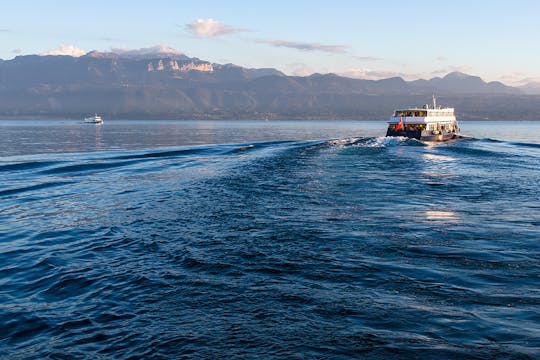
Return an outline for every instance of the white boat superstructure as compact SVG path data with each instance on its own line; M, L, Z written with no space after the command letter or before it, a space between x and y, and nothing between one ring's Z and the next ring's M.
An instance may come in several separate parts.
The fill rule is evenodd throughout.
M394 111L393 115L388 122L389 126L387 131L386 136L400 136L418 139L428 141L443 141L456 138L460 132L453 108L443 108L437 106L435 96L433 96L433 108L426 104L423 108L412 108Z
M101 124L103 123L103 119L99 115L95 114L95 115L90 117L86 117L84 118L84 122L87 123Z

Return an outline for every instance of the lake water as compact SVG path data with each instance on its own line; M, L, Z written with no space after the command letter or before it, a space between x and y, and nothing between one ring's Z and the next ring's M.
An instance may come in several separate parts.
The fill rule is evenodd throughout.
M539 358L540 349L540 122L461 122L462 131L467 139L428 146L413 140L383 138L386 122L332 121L107 121L101 126L69 121L0 121L0 357L11 358L310 358Z

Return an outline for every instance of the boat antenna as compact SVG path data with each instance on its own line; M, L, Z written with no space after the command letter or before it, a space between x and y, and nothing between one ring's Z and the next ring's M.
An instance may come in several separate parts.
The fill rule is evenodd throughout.
M433 105L433 109L436 109L436 98L435 94L432 94Z

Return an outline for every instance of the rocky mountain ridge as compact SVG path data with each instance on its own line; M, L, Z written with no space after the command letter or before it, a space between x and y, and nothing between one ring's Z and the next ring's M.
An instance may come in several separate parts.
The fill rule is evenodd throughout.
M539 96L526 95L519 89L496 82L485 82L481 78L461 73L453 73L427 80L406 81L398 77L379 80L367 80L348 78L332 74L315 74L303 77L286 75L275 69L251 69L231 64L217 64L165 49L147 53L135 52L103 53L94 51L80 57L27 55L0 61L0 118L36 117L79 118L86 114L97 112L108 118L163 118L186 119L209 118L213 119L264 118L384 119L396 107L419 106L429 101L433 93L437 94L442 104L454 106L461 116L472 119L506 119L510 116L517 119L540 119Z

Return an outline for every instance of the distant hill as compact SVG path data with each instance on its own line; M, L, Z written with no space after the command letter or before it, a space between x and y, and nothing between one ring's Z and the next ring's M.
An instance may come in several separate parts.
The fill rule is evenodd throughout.
M438 77L428 80L421 80L411 81L410 85L415 88L423 91L440 93L459 94L520 94L521 90L507 86L499 82L485 82L480 77L472 76L458 72L452 72L442 78Z
M519 87L519 88L523 93L527 94L536 95L540 95L540 82L531 82L524 85Z
M284 118L321 119L386 119L395 107L419 106L430 101L432 93L437 94L440 104L454 106L461 119L540 119L540 96L526 94L524 90L507 86L499 82L485 82L481 78L457 72L427 80L406 81L399 77L377 80L352 79L332 74L314 74L306 77L288 76L275 69L250 69L231 64L217 64L194 58L163 48L156 52L142 53L133 52L103 53L94 51L80 57L62 56L19 56L11 60L0 60L0 118L32 117L81 118L96 111L106 119L116 118L233 119Z

